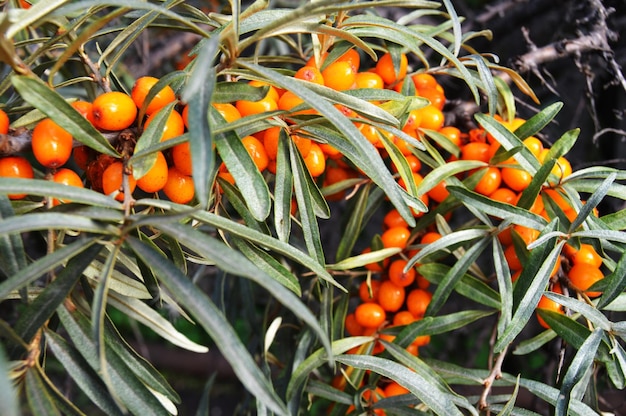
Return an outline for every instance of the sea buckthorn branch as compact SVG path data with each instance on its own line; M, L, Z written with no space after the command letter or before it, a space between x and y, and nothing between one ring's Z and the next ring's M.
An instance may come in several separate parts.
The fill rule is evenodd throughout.
M497 356L494 362L490 372L488 376L484 379L483 384L484 388L479 400L479 410L487 410L489 406L487 400L494 382L502 377L502 365L506 356L509 346L507 345Z
M24 128L20 128L6 134L0 134L0 156L6 156L15 154L29 150L31 148L32 130ZM121 132L101 132L105 139L111 143L117 142L120 136ZM73 147L83 146L81 142L74 140ZM131 129L132 133L136 135L136 131Z

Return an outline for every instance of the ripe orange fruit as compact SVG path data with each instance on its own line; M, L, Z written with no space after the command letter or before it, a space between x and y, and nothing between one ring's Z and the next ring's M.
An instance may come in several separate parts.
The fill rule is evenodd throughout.
M192 175L192 164L190 146L189 142L185 142L172 147L171 153L172 160L175 167L182 173L186 175Z
M326 165L325 154L317 143L313 142L311 144L310 150L306 157L304 158L304 162L312 177L316 178L317 177L324 173Z
M496 191L499 187L502 179L500 170L496 167L491 166L484 169L484 174L476 185L474 191L480 194L485 195L489 195Z
M461 147L461 132L457 127L451 126L445 126L439 129L439 133L440 133L445 136L454 144L458 147Z
M531 136L523 140L524 145L535 155L535 157L539 158L541 153L544 149L543 144L539 139L533 136Z
M445 181L440 181L437 185L427 192L428 197L436 202L441 202L445 200L449 195L449 191L446 189L447 185Z
M411 233L408 227L401 226L398 226L387 229L381 236L383 247L386 248L397 247L402 249L406 248L408 241L410 237Z
M0 177L11 178L19 178L30 179L34 178L34 171L29 161L25 158L21 156L9 156L0 158ZM28 194L9 194L8 197L12 200L24 199Z
M502 170L502 179L507 186L513 190L518 192L522 191L527 188L532 180L532 175L528 172L521 168L505 167Z
M505 258L510 269L513 271L521 270L522 268L521 260L519 258L516 250L514 245L510 244L505 248L504 252Z
M176 110L172 110L169 115L163 128L163 131L160 140L162 142L181 135L185 132L185 126L183 118ZM158 112L149 115L145 122L144 128L148 127Z
M403 259L399 259L392 261L389 267L388 272L389 281L396 285L400 287L405 287L411 285L414 281L416 276L416 272L414 268L410 268L405 274L403 271L408 262L407 260Z
M350 179L351 175L346 169L342 167L332 166L327 166L324 173L323 187L327 187L340 182ZM345 190L330 194L325 195L325 198L330 201L336 201L342 199L345 195Z
M346 316L345 321L345 328L348 333L352 336L359 336L363 334L364 332L364 327L361 326L356 320L355 313L351 313Z
M268 167L269 159L267 153L263 144L260 140L253 136L246 136L241 139L244 146L248 152L260 172L264 170Z
M572 250L568 255L573 264L587 264L597 268L601 267L603 263L602 257L598 254L592 245L588 244L581 244L580 248L577 250L570 246L571 250ZM564 246L568 248L568 245Z
M163 190L166 196L173 202L181 204L187 204L194 198L195 192L193 178L180 172L176 167L173 166L168 169L168 178Z
M56 171L52 177L52 181L69 186L72 186L82 188L84 187L83 183L79 175L74 171L70 169L66 168L61 168ZM61 203L67 203L70 201L61 199L61 200L54 198L52 201L52 205L55 206Z
M421 109L416 109L410 111L404 125L402 129L405 133L409 134L413 134L416 130L421 124L422 118L422 114Z
M543 294L538 302L537 309L549 310L563 314L564 313L564 309L562 305L553 300L548 298ZM537 314L536 316L538 321L541 326L547 329L550 329L549 325ZM562 290L559 284L554 284L551 291L555 293L562 294Z
M217 110L227 123L231 123L241 118L242 116L238 109L234 105L230 103L212 103L213 107ZM185 113L183 110L183 118L186 120ZM185 125L188 126L187 122L185 121ZM187 109L187 106L184 108Z
M359 286L359 297L363 303L376 302L378 301L378 295L381 283L379 280L370 280L369 285L367 281L363 281Z
M441 234L435 231L432 231L425 233L420 240L420 244L430 244L436 241L441 238L443 238Z
M78 112L86 119L93 124L93 106L91 102L80 100L78 100L71 103L71 106Z
M9 125L10 123L9 118L7 114L4 110L0 109L0 134L7 134L9 130Z
M394 208L387 212L383 219L383 224L386 228L399 227L399 226L408 228L408 224L402 217L398 211Z
M518 194L517 194L512 190L508 188L500 187L490 194L489 198L500 202L507 203L513 205L517 202L518 198Z
M403 306L405 298L405 290L403 286L396 285L395 283L390 280L386 280L381 283L378 294L378 302L382 308L386 311L393 312L397 311Z
M160 151L156 153L156 160L152 168L143 176L137 180L137 186L145 192L152 193L160 191L166 184L168 176L168 167L167 162L163 153Z
M426 129L438 131L444 126L445 119L444 115L441 110L432 105L426 105L428 106L419 109L421 114L421 118L420 127Z
M126 94L121 92L114 91L104 93L97 97L92 103L93 123L95 127L103 130L116 131L125 129L131 126L135 120L137 115L137 107L132 98Z
M368 328L377 328L381 326L384 322L386 318L386 314L383 308L379 304L372 302L368 303L359 304L355 310L355 316L357 323L363 327Z
M568 273L568 277L571 284L576 290L584 292L590 297L598 297L603 293L594 291L590 292L586 292L588 288L598 281L604 278L603 272L597 267L584 263L574 264Z
M243 118L244 117L250 115L263 113L273 111L278 109L277 102L273 99L266 95L267 96L258 101L240 100L236 101L235 106Z
M86 170L88 165L94 157L94 152L87 146L82 145L74 147L72 153L72 157L74 161L79 168L84 171Z
M393 321L393 325L395 326L399 326L406 325L410 324L416 320L412 313L407 310L403 310L398 312L394 315Z
M278 91L274 86L267 83L263 81L257 80L252 80L248 82L248 84L255 87L268 87L268 92L266 93L266 97L273 99L274 101L278 101L280 95Z
M396 382L395 381L391 381L384 389L384 393L385 397L388 397L397 396L410 393L410 391Z
M461 147L461 160L473 160L482 161L486 163L489 162L489 144L484 142L470 142Z
M353 48L351 48L339 57L336 61L344 62L348 62L356 73L359 70L360 64L360 56L357 50Z
M352 88L356 80L356 71L350 62L337 60L329 65L321 72L325 85L330 88L341 91Z
M50 168L57 168L65 164L69 159L72 153L73 139L69 133L49 118L46 118L37 123L32 132L32 138L31 145L33 153L38 162L45 167Z
M314 66L304 66L298 69L294 75L294 78L314 83L321 85L324 85L324 78L322 74L318 68Z
M21 8L25 9L29 9L31 7L31 3L30 3L26 0L19 0L20 6Z
M119 192L114 198L119 201L124 201L123 177L124 171L124 167L122 161L115 161L108 166L104 171L102 175L102 186L104 194L109 195L119 190ZM136 180L130 173L128 176L128 182L129 190L132 194L136 186Z
M356 74L355 81L356 87L359 89L367 88L378 89L384 89L384 82L381 77L377 74L373 72L366 71L364 72L359 72Z
M408 59L404 53L400 54L399 68L395 68L391 54L387 52L377 61L375 68L376 73L382 78L385 84L389 85L403 79L406 75L408 67Z
M423 289L412 289L408 294L406 298L406 304L407 308L415 318L419 318L424 316L426 310L432 298L432 294L430 292Z
M431 105L440 110L443 110L444 104L445 106L446 99L445 95L442 89L432 88L423 88L417 90L417 95L421 97L425 98L429 100Z
M426 73L417 73L411 77L417 90L428 88L435 88L439 85L435 77L430 74Z
M131 97L137 108L141 108L144 104L147 97L150 91L159 80L158 78L148 76L144 76L137 79L134 84L131 91ZM168 104L176 100L175 94L172 88L168 84L155 95L145 109L145 114L150 115L156 112Z

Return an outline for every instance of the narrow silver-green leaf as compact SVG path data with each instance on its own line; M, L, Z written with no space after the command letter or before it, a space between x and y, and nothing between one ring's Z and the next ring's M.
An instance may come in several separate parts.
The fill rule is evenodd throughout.
M579 313L582 315L596 326L606 331L611 331L611 323L607 317L597 309L579 300L566 296L557 293L547 292L545 296L571 310Z
M19 234L0 233L0 267L7 276L11 276L27 266L27 259L22 238ZM4 195L0 195L0 219L9 218L15 215L12 205L8 197Z
M10 366L4 349L4 345L0 345L0 401L3 405L3 411L6 416L19 416L20 414L18 404L18 395L13 382L9 378Z
M54 415L62 416L54 401L40 374L39 375L40 367L38 366L34 366L27 369L25 377L25 388L26 396L30 410L34 416L56 416Z
M290 138L284 129L280 128L276 161L276 177L274 183L274 226L279 240L288 244L291 231L291 213L293 190L293 174L291 168L289 145Z
M603 331L599 328L594 330L579 349L573 359L564 377L561 387L560 393L556 403L555 416L565 416L569 415L570 396L573 389L577 382L581 380L584 374L594 361L595 355L603 335Z
M401 252L401 248L395 248L391 247L362 254L342 259L341 261L325 266L330 270L350 270L367 265L368 264L381 261Z
M506 261L503 248L498 239L494 238L492 241L492 252L494 268L498 285L498 290L500 295L501 305L501 311L497 326L498 334L502 334L511 321L513 306L511 272Z
M595 190L580 210L570 226L569 231L572 232L578 228L587 218L598 205L603 200L618 175L615 173L611 173Z
M521 140L523 140L538 133L554 119L563 106L563 102L555 102L533 116L525 122L514 131L515 135Z

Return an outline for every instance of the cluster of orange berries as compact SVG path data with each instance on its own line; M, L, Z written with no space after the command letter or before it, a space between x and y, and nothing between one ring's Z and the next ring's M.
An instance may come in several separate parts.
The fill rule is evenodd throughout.
M70 134L51 119L45 118L35 125L32 131L31 146L33 158L43 167L50 170L49 179L56 182L77 187L84 187L85 183L95 190L112 195L120 201L124 199L123 188L123 180L125 173L128 179L128 190L132 193L136 187L147 193L163 192L170 200L180 203L189 203L194 197L194 185L191 176L191 160L188 149L183 146L173 146L169 153L157 152L155 162L150 170L140 178L135 178L131 170L126 167L123 160L99 153L85 146L77 145ZM145 116L144 127L149 125L159 110L171 103L177 102L177 97L171 87L167 86L160 91L145 105L144 101L153 86L158 82L157 78L145 76L136 80L130 95L117 91L102 93L92 102L80 100L72 102L72 106L95 127L102 132L120 132L138 125L137 117L140 109L144 107ZM0 176L9 177L34 178L33 167L26 157L18 155L0 158ZM185 107L180 114L175 108L171 110L163 129L161 142L184 134L186 126L185 117ZM134 144L127 150L121 142L116 145L124 150L120 153L130 155L134 149ZM71 168L66 167L71 160L84 174L84 178ZM25 194L10 195L10 199L23 199ZM3 131L8 132L8 117L6 127ZM52 205L60 203L55 200Z

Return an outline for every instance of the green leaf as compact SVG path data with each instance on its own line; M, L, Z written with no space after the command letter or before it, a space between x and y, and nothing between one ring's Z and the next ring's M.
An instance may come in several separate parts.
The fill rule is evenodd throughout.
M621 254L621 255L613 271L603 279L608 285L604 290L596 306L598 309L602 309L608 305L609 305L623 293L626 288L626 252Z
M429 304L426 311L426 315L433 315L441 308L463 276L479 257L490 242L490 238L486 237L481 239L467 250L461 258L457 260L455 264L448 271L437 287Z
M294 395L309 378L310 373L327 362L329 358L327 350L320 348L311 354L296 367L291 376L286 392L286 397L288 401L292 400ZM374 338L370 337L361 336L359 337L349 337L334 341L331 345L332 356L335 356L346 352L354 348L374 340Z
M212 65L218 47L216 35L204 41L195 59L195 63L189 80L182 94L182 98L188 103L188 121L190 137L189 141L195 190L196 197L203 208L208 206L209 198L209 181L210 173L214 170L215 158L213 147L213 139L212 124L221 117L208 109L214 110L210 104L214 91L216 79L215 69Z
M30 410L32 411L34 416L53 416L55 415L62 416L41 377L39 366L27 368L25 379L25 386L26 396Z
M516 402L519 390L519 385L520 375L518 375L514 390L510 396L511 396L497 416L508 416L515 413L515 402Z
M521 282L529 278L530 282L525 291L519 290L521 297L511 320L511 324L498 338L494 347L494 352L499 353L520 333L535 310L543 291L547 284L554 266L559 258L564 241L561 241L554 246L534 275L524 275L531 272L532 267L524 270L518 279L514 292L514 300L518 288L522 288ZM531 257L526 265L534 265L536 262L535 257L544 257L540 251L551 248L547 241L544 247L537 247L531 251Z
M267 184L265 180L238 136L234 132L216 133L214 139L217 149L229 172L233 177L242 194L246 200L249 209L253 216L259 221L264 221L269 214L271 206L270 196ZM215 108L211 107L210 116L212 123L218 123L219 118L222 118Z
M547 292L545 296L571 310L579 313L594 324L594 326L599 327L606 331L611 331L611 323L605 315L595 308L579 300L556 293Z
M82 237L76 241L60 248L49 254L31 263L27 266L0 283L0 299L4 299L13 291L22 288L36 280L46 273L70 259L82 253L96 242L97 238L93 237L89 238Z
M497 292L482 281L465 272L461 277L454 288L455 291L471 300L492 308L501 309L500 297ZM451 267L447 265L438 263L425 263L417 267L418 272L422 275L429 281L433 283L438 284L450 273Z
M569 414L570 396L573 389L576 383L581 380L585 373L592 364L597 350L603 335L603 331L599 328L594 330L581 346L572 361L564 377L561 387L560 393L556 403L556 416L565 416Z
M493 241L492 250L494 269L496 276L501 303L500 314L497 327L498 334L502 334L511 321L513 306L511 272L506 261L503 248L498 239L494 237Z
M277 235L280 241L288 243L291 230L291 209L294 180L290 160L290 147L288 141L291 140L285 129L280 128L276 162L276 176L274 184L274 224Z
M580 347L591 332L588 328L576 321L571 317L566 316L561 313L546 309L538 308L536 313L553 329L545 332L550 332L555 333L562 338L566 342L576 349L580 348ZM546 341L553 339L553 337L546 337Z
M454 196L460 200L465 204L494 217L506 219L515 224L519 224L532 229L541 230L545 228L547 222L544 218L525 209L508 204L493 200L463 187L450 185L446 189Z
M10 364L5 353L4 345L0 345L0 402L3 403L3 411L6 416L19 416L18 396L13 383L9 378Z
M281 284L293 292L298 296L302 296L300 283L293 273L277 260L266 252L262 250L242 239L235 237L232 240L236 247L251 261L258 267Z
M45 197L51 197L74 202L116 209L122 209L122 204L114 199L103 194L89 189L74 187L46 180L34 179L10 178L4 178L0 183L0 194L7 194L23 193Z
M91 367L97 372L102 372L107 375L104 380L112 394L116 397L134 414L141 414L168 415L154 395L148 389L132 372L120 358L109 350L103 363L107 366L101 369L98 355L94 353L96 345L89 335L89 324L84 316L77 311L71 313L62 305L57 312L63 326L67 331L76 348Z
M52 352L85 395L104 412L108 415L122 415L123 413L109 394L106 387L95 371L88 365L81 355L60 336L48 329L45 333L47 342Z
M29 343L38 330L47 322L54 313L58 306L66 299L85 269L98 254L102 247L98 244L88 244L84 250L70 258L63 269L57 274L55 279L39 294L35 300L31 303L21 312L17 321L14 326L15 330L23 338L25 342Z
M573 232L582 224L608 193L611 186L617 177L617 173L611 173L594 191L587 201L582 207L573 221L569 228L569 232Z
M522 341L517 345L513 351L513 355L523 355L531 353L538 350L542 346L551 341L557 336L556 332L550 329L540 333L534 337ZM548 313L552 311L538 310L539 315L547 322L549 317L542 312L548 312ZM561 317L563 316L555 312L553 312ZM569 318L568 321L572 321Z
M533 116L517 128L513 133L521 140L523 140L538 133L549 124L563 107L563 102L555 102Z
M71 134L73 138L93 149L101 153L114 157L119 157L119 155L112 146L93 125L69 104L62 96L38 79L26 76L14 75L12 78L12 83L23 99L48 116L57 124Z
M401 249L392 247L361 254L351 257L345 258L339 262L325 266L330 270L350 270L364 266L368 264L381 261L401 252Z
M365 370L369 370L389 378L397 382L422 400L435 414L442 415L462 415L458 408L451 405L447 392L442 391L440 386L431 384L423 375L393 361L374 356L364 355L341 355L337 357L337 361L349 366Z
M285 405L275 392L269 381L261 371L223 314L209 298L185 276L159 253L140 241L130 237L127 242L131 247L146 263L154 266L154 272L162 283L171 293L174 298L183 303L190 313L212 338L243 384L254 396L275 413L286 415L288 413Z
M22 238L19 234L0 233L0 268L8 278L27 266L27 260ZM9 199L4 195L0 195L0 219L9 218L15 215L14 211Z

